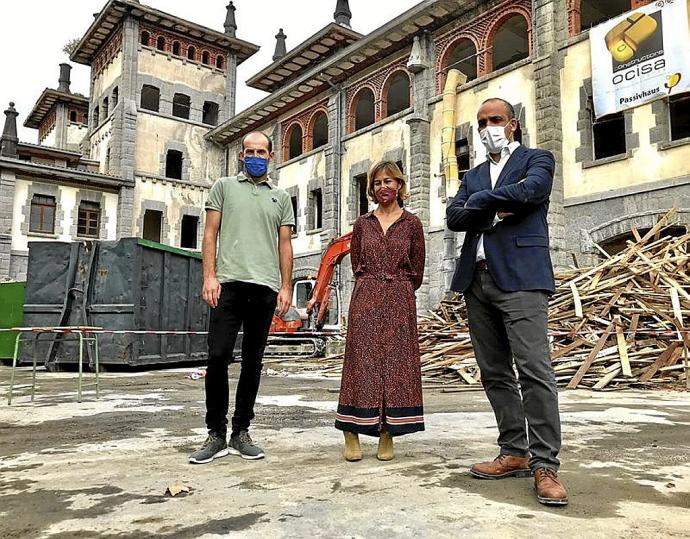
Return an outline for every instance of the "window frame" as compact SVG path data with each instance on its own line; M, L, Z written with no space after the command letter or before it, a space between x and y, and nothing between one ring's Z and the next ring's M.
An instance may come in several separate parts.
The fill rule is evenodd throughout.
M34 193L31 198L29 212L29 220L28 233L48 234L55 234L55 221L57 210L57 201L55 196L51 195L43 195L38 193ZM45 223L45 208L50 208L52 211L52 221L50 224L50 229L39 228L35 228L35 223L33 218L34 214L34 207L40 208L39 221L38 225L42 227ZM51 204L37 199L49 199L53 202Z
M77 218L77 236L83 238L99 238L102 213L101 203L97 202L85 200L81 200L78 207ZM92 225L94 219L93 215L95 215L95 227L90 226L90 221ZM83 229L82 227L82 221L86 221ZM88 233L92 230L96 231L93 233ZM85 206L92 206L90 209Z

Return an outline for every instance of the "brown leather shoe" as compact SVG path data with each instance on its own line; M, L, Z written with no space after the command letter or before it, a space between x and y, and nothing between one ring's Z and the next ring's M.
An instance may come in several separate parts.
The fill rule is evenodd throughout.
M511 477L528 477L532 475L531 471L528 464L528 457L520 457L511 455L501 454L491 462L487 462L475 464L471 467L470 472L473 477L481 479L501 479Z
M560 481L556 470L543 467L537 469L534 474L535 478L535 489L537 494L537 498L540 503L547 505L563 506L568 504L568 495L566 489Z

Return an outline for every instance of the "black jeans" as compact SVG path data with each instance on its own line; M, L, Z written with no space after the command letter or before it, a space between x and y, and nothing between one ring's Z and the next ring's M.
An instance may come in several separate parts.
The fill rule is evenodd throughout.
M211 310L208 339L209 353L207 371L205 380L206 400L206 424L209 431L223 436L227 435L227 418L229 402L228 366L232 359L238 331L243 326L242 357L240 374L236 392L235 409L232 421L232 434L248 429L251 421L254 417L254 406L260 383L263 356L271 323L277 300L277 293L266 286L242 282L223 283L218 306Z
M484 388L495 414L499 430L498 442L502 454L529 456L531 469L543 466L554 469L559 469L558 455L561 445L561 429L556 381L551 363L547 333L548 309L548 296L546 292L536 291L505 292L499 289L489 272L480 270L476 272L470 288L465 293L470 333ZM513 361L517 369L520 386L513 370Z

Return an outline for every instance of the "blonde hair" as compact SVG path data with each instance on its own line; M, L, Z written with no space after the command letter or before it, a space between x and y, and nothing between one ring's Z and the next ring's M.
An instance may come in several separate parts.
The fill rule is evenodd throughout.
M396 163L391 161L380 161L372 166L369 171L368 176L367 193L370 199L376 203L377 201L374 188L374 182L379 173L383 172L391 177L396 179L400 184L400 189L398 193L398 201L400 202L409 198L409 193L406 179L402 172Z

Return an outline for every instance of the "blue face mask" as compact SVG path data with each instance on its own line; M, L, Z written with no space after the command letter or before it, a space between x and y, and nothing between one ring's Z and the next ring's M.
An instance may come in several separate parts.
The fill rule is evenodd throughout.
M244 159L244 166L245 170L250 176L254 178L258 178L262 177L267 174L268 168L268 160L264 158L256 156L245 156Z

